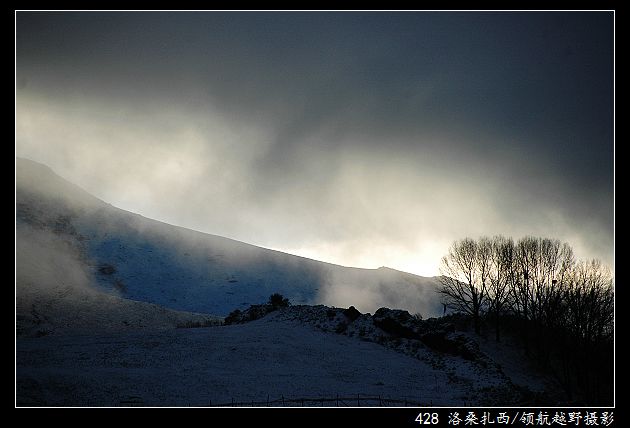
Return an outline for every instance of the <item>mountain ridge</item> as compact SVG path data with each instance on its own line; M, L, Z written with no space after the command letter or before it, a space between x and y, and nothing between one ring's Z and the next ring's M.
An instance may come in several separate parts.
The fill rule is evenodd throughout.
M212 233L201 231L154 218L123 208L118 207L99 198L83 188L59 175L48 165L26 158L16 157L16 171L18 171L26 165L32 164L43 170L47 174L63 181L65 185L69 185L76 189L77 193L83 194L94 200L101 205L121 211L128 215L137 216L143 220L178 229L186 232L191 232L208 236L213 238L231 241L240 245L244 245L285 255L336 267L368 271L388 270L423 278L433 278L385 266L381 266L377 268L368 268L349 266L331 262L319 260L256 244L252 244L238 239ZM19 185L21 180L17 177L16 184ZM44 194L39 188L37 194Z
M278 292L299 304L327 304L337 306L356 306L367 313L382 306L399 307L428 316L437 316L441 307L436 293L437 279L423 277L389 268L370 269L341 266L258 246L222 236L201 232L149 218L111 205L54 173L48 166L26 159L16 158L16 223L54 232L78 243L96 285L101 291L129 299L158 304L166 308L225 316L234 309L266 301L269 295Z
M114 207L61 178L49 168L16 160L16 400L17 406L62 405L188 405L203 406L237 400L254 401L271 393L300 397L351 394L386 395L429 405L448 405L471 401L484 404L520 403L539 393L541 402L555 401L556 386L528 366L515 347L495 344L455 328L458 317L426 319L443 313L437 290L438 278L425 278L386 267L375 269L350 268L318 261L172 225ZM241 322L277 291L290 299L293 305L262 317ZM231 324L222 318L230 312L238 324Z

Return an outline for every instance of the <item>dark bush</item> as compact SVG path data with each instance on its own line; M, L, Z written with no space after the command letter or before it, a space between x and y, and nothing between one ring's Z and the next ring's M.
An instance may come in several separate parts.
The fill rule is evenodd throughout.
M453 339L448 338L445 331L434 331L422 335L421 340L424 344L433 349L442 352L461 357L468 360L473 361L478 360L478 349L470 349L470 347L474 347L473 343L462 336L457 337Z
M347 309L343 309L343 313L350 321L351 322L357 319L362 314L353 306L351 306Z
M418 339L418 335L411 329L403 325L391 318L373 318L374 325L392 336L410 339Z
M289 306L290 303L288 298L284 298L281 294L277 293L273 293L269 298L268 304L272 305L275 308L285 307Z
M233 311L225 318L224 323L227 325L234 324L238 323L242 321L242 311L238 309L237 309Z
M213 326L217 324L217 322L211 319L204 319L206 320L199 321L195 321L189 320L182 323L178 323L175 328L200 328L209 327Z
M268 314L278 309L279 308L269 304L264 305L251 305L243 314L243 321L253 321L262 318Z
M398 309L391 309L382 307L378 309L375 313L373 317L376 318L390 318L401 324L407 324L411 323L415 321L411 314L407 311Z
M392 336L410 339L418 339L418 335L416 331L414 331L416 321L407 311L401 310L394 310L387 308L381 308L377 310L372 318L374 325Z
M224 322L226 325L233 324L237 324L244 323L256 320L262 318L268 314L279 309L278 307L273 306L270 304L264 304L262 305L252 305L247 309L243 311L237 309L233 311L226 317Z
M335 331L337 334L341 334L345 332L346 331L348 326L346 323L342 322L338 324L335 330Z

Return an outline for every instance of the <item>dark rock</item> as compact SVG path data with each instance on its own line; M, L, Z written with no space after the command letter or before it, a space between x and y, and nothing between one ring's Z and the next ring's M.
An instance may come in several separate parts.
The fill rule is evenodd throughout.
M457 344L447 339L443 331L434 331L423 334L420 339L426 345L434 350L447 353L453 354L457 354Z
M237 309L233 311L224 319L224 324L227 325L233 324L237 324L242 322L242 311L238 309Z
M380 319L389 318L401 324L409 323L415 321L412 315L408 311L396 309L383 308L378 309L373 316L373 318Z
M354 306L353 306L351 306L347 309L343 310L343 313L350 321L351 322L355 320L362 315L361 314Z
M113 265L105 263L101 265L100 265L98 269L98 273L105 275L111 275L115 273L116 269Z
M420 338L422 342L430 348L435 350L464 358L471 361L475 361L479 359L479 350L473 342L463 336L458 336L454 338L449 338L447 332L438 330L425 333Z
M377 310L372 318L374 325L394 337L413 339L418 339L419 336L414 327L417 322L407 311L401 310L394 310L386 308L381 308Z
M335 330L335 331L337 334L341 334L345 332L346 331L348 326L346 323L342 322L338 324Z
M275 293L271 295L269 299L268 304L274 307L275 308L288 307L290 304L289 299L284 297L280 294L279 293Z
M402 325L390 318L377 319L373 318L374 325L389 334L395 337L411 339L418 339L418 335L413 330L408 327Z
M235 310L228 315L225 319L225 325L235 324L239 324L248 322L256 320L262 318L268 314L279 309L279 308L269 304L264 304L260 305L252 305L247 309L245 311Z

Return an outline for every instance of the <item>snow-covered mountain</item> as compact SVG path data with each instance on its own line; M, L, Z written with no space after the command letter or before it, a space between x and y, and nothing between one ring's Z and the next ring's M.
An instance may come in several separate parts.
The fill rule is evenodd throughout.
M351 268L324 263L162 223L111 206L53 173L47 166L23 159L16 159L16 402L17 406L222 405L233 401L274 405L322 405L348 405L349 397L369 406L389 405L544 404L563 402L558 385L532 368L507 336L501 345L457 328L458 316L424 320L410 315L419 312L426 318L442 313L436 278L425 278L386 268L372 270ZM295 305L255 317L247 317L273 305L258 305L277 292L289 298ZM222 317L236 309L243 309L227 318L224 326Z
M167 224L116 208L58 176L47 166L19 157L16 161L16 228L28 230L32 239L37 239L38 234L50 233L76 248L90 281L102 292L125 299L156 304L165 308L224 316L235 309L266 301L271 293L281 293L297 304L325 304L344 307L353 305L363 312L373 311L382 306L401 308L427 317L439 315L442 307L436 290L438 278L426 278L386 268L374 269L358 269L329 264ZM17 264L26 263L26 254Z
M205 314L198 314L167 309L156 304L130 300L105 293L94 287L88 267L76 243L45 230L38 230L19 224L16 230L16 334L21 337L28 336L37 337L60 334L79 334L110 333L141 329L161 330L190 325L212 325L220 323L221 319Z

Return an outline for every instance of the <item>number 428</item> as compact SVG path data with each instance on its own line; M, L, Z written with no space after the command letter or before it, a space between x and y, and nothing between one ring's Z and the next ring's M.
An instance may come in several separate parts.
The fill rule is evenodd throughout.
M419 424L430 425L436 425L440 422L439 421L438 413L431 413L425 412L427 413L419 413L414 422L418 422Z

